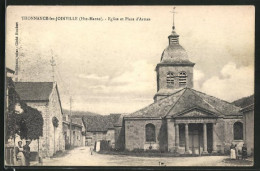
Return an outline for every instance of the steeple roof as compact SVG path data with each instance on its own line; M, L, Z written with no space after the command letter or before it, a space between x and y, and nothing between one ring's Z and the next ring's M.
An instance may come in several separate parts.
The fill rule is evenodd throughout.
M189 62L188 56L186 51L179 43L179 36L176 32L175 29L174 18L174 14L175 12L173 10L173 21L172 32L169 36L168 35L169 43L168 47L164 50L162 54L160 63L162 64L166 63L175 64L184 64L193 65L195 64L190 61Z

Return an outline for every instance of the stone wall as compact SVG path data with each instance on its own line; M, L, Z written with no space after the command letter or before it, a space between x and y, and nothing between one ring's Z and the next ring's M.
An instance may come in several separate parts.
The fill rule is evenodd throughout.
M51 156L57 152L58 151L64 151L65 149L65 141L63 133L63 128L62 130L63 124L62 125L63 118L62 111L61 106L60 106L58 97L57 90L55 87L54 90L51 94L49 100L48 108L49 116L50 116L49 119L49 145L50 143L49 152L49 156ZM55 117L59 120L59 124L57 128L54 127L52 122L52 118Z
M254 146L254 111L252 110L250 111L248 111L244 113L244 130L245 134L244 139L247 146L248 155L249 155L253 154Z
M224 139L223 143L224 147L224 151L226 152L230 150L230 147L231 143L236 144L237 144L239 150L241 150L242 146L244 142L243 140L234 140L234 131L233 127L234 123L238 121L243 123L243 118L242 120L242 118L231 118L225 119L224 117L223 121L224 119L224 131L222 132L224 132L223 136L224 134ZM243 124L243 128L245 125Z
M167 84L166 82L167 74L169 71L173 72L175 76L178 76L179 72L184 71L186 72L187 76L187 87L193 88L193 67L191 66L160 66L158 69L158 71L157 78L159 82L158 81L158 86L157 90L162 89L167 89ZM176 89L181 88L179 85L179 78L177 77L175 77L174 82L174 87L173 85L172 89Z
M82 137L83 139L82 134L82 128L77 126L72 125L72 130L71 135L72 133L72 138L71 140L72 146L76 147L84 145L82 143Z
M125 147L127 150L142 149L147 150L151 145L155 149L173 152L176 150L175 137L175 127L174 120L169 118L164 120L153 120L149 119L145 120L128 120L130 119L125 120ZM235 118L227 119L219 118L216 123L215 128L215 140L216 148L217 152L222 153L229 150L231 143L237 144L239 149L241 148L243 141L239 140L234 140L234 136L233 127L234 123L238 121L243 122L241 118ZM149 123L154 124L156 129L156 142L148 143L145 140L145 125ZM183 149L183 154L185 149L183 145L183 147L178 147ZM200 141L203 142L202 135ZM180 125L179 128L180 131Z
M225 140L225 136L224 136L226 131L225 130L224 128L225 122L222 118L220 119L218 119L216 124L215 127L216 134L214 135L216 135L215 139L216 147L217 152L224 153L224 148L225 142L224 144Z
M153 120L149 119L147 120L125 120L125 149L130 150L138 149L142 149L146 150L149 149L149 145L158 150L163 149L164 149L167 144L167 125L163 120L159 119ZM155 130L156 140L155 142L146 142L145 129L146 124L148 124L151 123L155 126Z
M124 125L123 127L119 126L121 127L115 127L115 149L120 150L124 150L125 143L124 142L125 137L124 133L125 135Z
M54 89L54 90L50 96L50 101L48 102L27 102L27 105L31 107L35 108L40 111L43 117L44 122L43 127L43 135L39 140L39 152L41 157L49 157L53 155L56 152L60 150L62 151L65 150L65 142L62 129L62 115L57 93L56 89ZM55 130L55 148L54 145L54 127L52 123L52 119L55 115L59 121L59 125ZM31 150L32 151L38 152L38 144L37 140L35 140L30 144Z
M106 140L110 142L109 145L113 148L115 148L115 130L113 129L109 129L106 134Z
M174 120L172 119L167 119L167 128L168 140L167 138L168 144L168 150L169 152L173 152L175 149L175 145L176 147L175 142L175 129Z
M70 144L70 137L69 124L63 122L63 132L65 143L65 147L68 148L69 148Z

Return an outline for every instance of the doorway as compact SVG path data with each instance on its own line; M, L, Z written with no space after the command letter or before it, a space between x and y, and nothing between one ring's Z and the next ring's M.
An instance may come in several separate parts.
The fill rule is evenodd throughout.
M189 124L189 147L192 152L192 154L200 155L202 153L203 141L203 125L199 123L193 123L195 124L191 123L193 124Z

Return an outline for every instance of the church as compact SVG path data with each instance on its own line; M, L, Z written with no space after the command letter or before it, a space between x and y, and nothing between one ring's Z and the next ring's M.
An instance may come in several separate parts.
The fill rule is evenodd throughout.
M154 96L154 103L140 110L125 116L124 119L125 149L130 151L135 150L159 150L162 152L175 152L179 154L194 154L225 153L229 151L231 143L236 144L240 147L244 144L243 114L240 107L228 102L193 89L193 70L195 63L191 62L184 48L179 43L179 35L176 33L174 24L173 23L172 32L168 37L169 45L162 53L160 61L157 65L155 70L157 75L157 92Z

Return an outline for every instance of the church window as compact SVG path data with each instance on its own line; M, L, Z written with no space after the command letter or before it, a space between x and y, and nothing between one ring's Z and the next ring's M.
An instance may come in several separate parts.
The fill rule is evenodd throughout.
M185 86L187 82L187 76L186 72L182 71L179 73L179 86Z
M233 127L234 133L234 140L243 140L243 123L239 122L235 122Z
M152 124L150 123L146 125L145 128L146 138L146 142L155 142L156 138L155 140L155 126Z
M174 84L174 73L172 72L168 72L167 75L166 82L167 80L167 85L168 87L172 87Z

